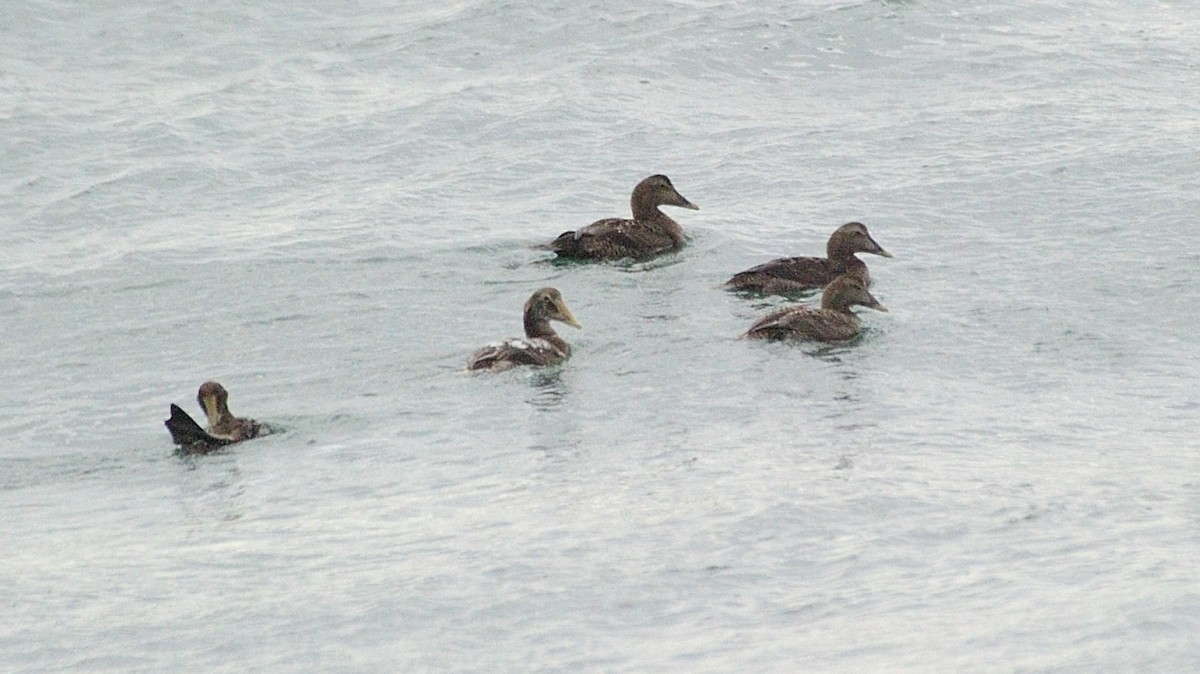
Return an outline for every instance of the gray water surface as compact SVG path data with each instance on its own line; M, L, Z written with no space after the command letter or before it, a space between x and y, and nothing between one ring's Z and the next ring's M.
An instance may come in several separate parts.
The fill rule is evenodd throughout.
M25 672L300 671L656 672L819 671L1186 672L1200 670L1200 520L1196 214L1200 211L1200 23L1187 2L677 2L248 4L219 0L210 4L12 2L0 16L0 382L0 670ZM731 295L719 287L732 273L777 256L820 254L830 231L861 219L894 259L866 257L887 314L864 311L865 336L849 346L770 345L737 339L755 318L789 300ZM701 211L672 210L691 238L682 252L646 263L554 264L536 245L601 217L626 215L632 185L660 171ZM540 286L557 286L585 328L560 330L576 351L563 367L474 377L461 370L475 347L519 333L521 303ZM179 457L161 423L173 401L197 416L195 389L209 378L229 388L231 409L285 430L210 456Z

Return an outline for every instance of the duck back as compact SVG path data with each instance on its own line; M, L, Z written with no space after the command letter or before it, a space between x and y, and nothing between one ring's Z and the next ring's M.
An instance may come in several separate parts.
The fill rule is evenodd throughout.
M827 342L849 341L857 337L861 330L859 319L851 313L825 309L813 309L806 307L791 307L776 311L758 320L745 335L751 338L772 340L793 339Z
M669 227L658 226L659 223L638 221L628 219L610 218L597 221L580 229L565 232L548 245L559 257L598 260L613 260L625 258L641 259L676 249L682 242L682 236L674 237Z
M563 362L570 356L570 346L561 338L554 340L544 338L520 339L514 338L482 347L473 354L468 361L467 368L470 372L488 370L498 372L522 365L542 366L555 365Z

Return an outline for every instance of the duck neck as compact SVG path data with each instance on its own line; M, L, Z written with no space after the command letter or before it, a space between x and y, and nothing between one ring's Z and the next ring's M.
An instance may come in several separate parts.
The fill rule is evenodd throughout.
M530 339L542 339L554 344L557 349L565 354L570 354L570 347L555 331L551 326L548 320L527 315L524 320L525 336Z
M854 316L850 309L850 305L844 301L838 292L832 292L828 289L823 293L820 306L821 310L834 312L845 315Z
M216 401L214 410L210 410L206 409L209 423L209 430L214 431L228 427L235 419L224 401Z
M654 202L650 199L648 194L643 196L637 189L631 197L630 203L633 219L637 221L648 220L656 220L658 216L663 215Z
M543 338L547 339L557 336L549 321L543 318L526 315L524 318L524 330L527 338Z
M821 310L836 314L847 318L856 321L858 320L857 314L851 311L850 306L846 305L839 305L835 304L831 306L825 306L824 301L822 304Z
M838 238L832 238L827 245L827 257L832 271L839 273L843 273L852 267L865 265L854 255L855 251L852 248L846 245Z
M635 222L649 224L671 238L676 245L682 244L684 237L682 228L678 223L660 210L657 206L645 205L639 209L639 204L635 200L633 212Z

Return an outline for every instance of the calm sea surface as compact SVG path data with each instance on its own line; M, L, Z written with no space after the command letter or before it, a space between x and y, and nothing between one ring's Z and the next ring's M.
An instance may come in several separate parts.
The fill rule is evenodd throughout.
M605 2L84 2L11 0L0 16L0 672L1192 672L1200 670L1200 228L1200 26L1193 1L1125 1ZM719 287L732 273L777 256L821 253L830 231L861 219L894 259L867 257L885 313L864 312L865 337L834 349L738 340L753 319L786 300L734 296ZM632 185L660 171L701 211L671 211L692 239L683 252L647 263L553 264L534 245L601 217L626 215ZM559 330L576 348L565 367L471 377L461 370L475 347L519 333L522 302L540 286L557 286L585 328ZM173 401L199 417L194 393L209 378L230 389L232 411L283 426L284 432L206 457L177 456L161 423Z

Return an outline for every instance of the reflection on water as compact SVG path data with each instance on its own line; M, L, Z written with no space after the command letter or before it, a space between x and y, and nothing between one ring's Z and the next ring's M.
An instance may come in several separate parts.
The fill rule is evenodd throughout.
M184 520L195 522L232 521L243 517L245 509L243 499L245 492L244 480L235 455L231 452L217 452L208 454L180 454L180 463L184 470L180 473L179 486L179 503L185 514Z
M815 357L830 363L839 364L843 362L842 356L853 353L855 346L863 341L861 333L859 336L849 341L836 343L811 343L807 344L807 353ZM851 372L848 376L856 376Z
M530 391L526 401L530 407L529 428L531 449L542 452L548 457L574 456L581 446L582 422L577 418L573 392L565 379L562 367L536 371L529 379Z
M29 487L43 486L60 483L74 483L93 477L103 478L103 474L126 469L128 462L128 458L109 455L76 454L72 455L54 455L46 457L20 457L0 461L0 491L14 490Z
M1196 557L1194 454L1186 450L1200 413L1191 312L1197 251L1166 250L1136 222L1184 222L1194 201L1195 151L1178 128L1196 115L1186 90L1195 29L1184 3L1008 3L1002 12L944 2L894 4L903 0L830 0L765 17L762 2L706 3L706 12L673 12L618 0L599 22L588 5L464 2L420 13L401 3L371 3L352 18L253 3L278 26L242 40L246 2L161 19L143 3L115 3L5 34L19 60L22 112L4 120L13 161L2 163L0 236L0 309L6 313L0 461L0 571L10 609L0 670L193 669L336 669L352 653L361 670L521 669L722 671L799 660L818 670L875 671L886 661L918 671L1056 668L1195 671L1194 580L1183 560ZM868 261L890 315L861 310L864 336L850 345L760 344L737 337L773 308L819 305L818 290L785 298L726 292L721 284L736 272L785 254L818 254L834 224L862 217L898 257ZM677 213L689 246L648 262L577 263L531 247L600 217L622 216L632 182L661 169L704 209ZM213 455L173 457L161 420L167 393L208 373L234 379L258 403L244 411L296 430ZM520 302L541 285L559 287L586 327L564 367L461 376L467 356L485 341L517 331ZM514 21L537 35L582 35L582 39L512 41ZM868 647L833 636L857 630L885 635ZM1065 264L1083 236L1092 264ZM178 63L205 70L180 90ZM1046 285L1071 291L1047 310ZM1135 284L1103 271L1135 266Z
M530 378L531 391L526 400L532 406L536 409L546 411L555 409L561 406L566 398L568 390L562 381L562 371L560 367L537 370Z

